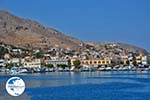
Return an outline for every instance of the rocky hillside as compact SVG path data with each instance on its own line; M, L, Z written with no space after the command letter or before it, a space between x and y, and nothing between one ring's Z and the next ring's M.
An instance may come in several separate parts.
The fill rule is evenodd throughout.
M0 38L1 42L19 47L23 47L41 48L47 48L57 46L55 47L66 48L71 48L78 49L81 42L81 41L75 38L68 36L67 36L60 32L56 30L51 28L47 28L37 22L29 20L30 19L25 19L17 17L13 15L8 12L4 11L0 11Z
M121 55L127 54L131 52L136 53L147 53L144 49L126 44L118 43L101 43L87 42L83 42L80 40L73 37L68 36L54 29L45 27L37 22L33 21L28 19L20 18L9 13L10 12L2 11L0 9L0 42L18 47L25 48L36 48L47 49L52 47L63 48L70 48L77 51L81 51L80 52L88 50L89 46L92 51L92 47L98 53L101 55L103 54L110 55L110 57L112 52L118 54L118 52L122 54Z
M96 43L94 44L96 48L101 48L101 49L105 47L107 49L111 49L111 47L114 48L123 50L129 53L132 52L132 53L143 54L147 54L147 51L145 49L135 46L123 43L115 42L108 42L104 43Z

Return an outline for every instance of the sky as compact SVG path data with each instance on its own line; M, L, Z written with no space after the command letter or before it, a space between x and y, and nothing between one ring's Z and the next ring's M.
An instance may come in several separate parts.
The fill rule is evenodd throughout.
M0 0L0 9L8 11L16 15L17 16L30 19L37 21L47 27L51 27L56 29L68 35L70 35L78 38L84 41L108 42L121 42L130 44L144 48L147 50L150 50L150 0Z

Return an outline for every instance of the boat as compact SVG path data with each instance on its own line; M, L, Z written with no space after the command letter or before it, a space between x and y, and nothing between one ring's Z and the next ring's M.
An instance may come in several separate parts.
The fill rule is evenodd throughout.
M81 67L80 70L82 72L90 71L90 68L88 67Z
M1 69L0 67L0 72L5 73L9 72L9 69L8 69L4 67L2 67Z
M130 71L129 66L125 66L121 69L124 71L129 71L129 69Z
M132 66L131 69L132 71L136 71L137 69L137 67L136 66Z
M28 68L24 68L22 67L20 68L19 69L19 73L32 73L32 70Z
M60 67L56 70L59 72L63 72L65 70L61 67Z
M65 67L64 71L69 72L70 71L69 67Z
M11 75L15 75L19 73L19 68L15 66L14 66L10 68L10 73Z
M49 70L48 68L49 72L54 72L56 70L53 68L49 68Z
M42 73L46 72L45 69L41 68L33 68L33 72L38 73Z
M70 71L74 71L75 69L75 67L71 67Z
M106 70L105 66L102 66L98 68L98 71L105 71Z
M119 71L123 71L123 67L119 67L118 70Z
M113 67L112 69L113 71L117 71L119 69L117 67Z
M104 69L107 71L111 71L113 69L109 66Z

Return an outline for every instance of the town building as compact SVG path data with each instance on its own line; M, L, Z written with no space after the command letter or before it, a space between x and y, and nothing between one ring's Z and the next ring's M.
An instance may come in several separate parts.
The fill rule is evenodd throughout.
M81 60L81 65L84 65L82 66L87 65L92 65L96 67L103 65L110 65L111 64L111 60L107 59L101 60L102 59L98 60Z
M143 56L142 59L142 63L143 65L147 65L148 63L148 57L147 56Z
M121 61L123 61L124 65L128 63L126 62L129 61L129 57L127 56L121 56Z
M69 65L69 64L68 60L45 60L45 64L51 64L55 67L57 67L57 65L61 65L61 64L65 65Z
M2 67L6 66L6 64L5 60L1 59L0 60L0 67Z
M7 63L11 63L19 66L20 65L24 62L24 59L17 58L13 58L9 60L8 59Z
M27 61L25 60L23 64L23 67L30 68L41 68L41 60L39 59L32 59L31 61Z
M138 64L147 65L148 63L148 61L147 56L143 55L138 55L136 58L136 63Z

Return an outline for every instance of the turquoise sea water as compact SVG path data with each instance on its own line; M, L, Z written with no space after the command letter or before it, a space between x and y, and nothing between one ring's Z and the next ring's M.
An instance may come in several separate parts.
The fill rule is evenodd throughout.
M26 89L24 93L21 97L14 97L7 96L4 86L5 82L9 78L13 76L5 75L0 75L0 99L5 98L11 100L15 100L18 98L18 100L70 100L149 100L150 98L150 73L148 72L84 72L80 73L68 72L51 72L53 73L37 74L30 74L16 75L19 76L25 81L26 85Z

